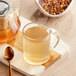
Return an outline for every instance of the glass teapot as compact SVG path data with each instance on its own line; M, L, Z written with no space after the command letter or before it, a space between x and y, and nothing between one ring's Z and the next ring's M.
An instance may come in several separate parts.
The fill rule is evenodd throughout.
M8 0L8 1L7 0L0 0L0 44L2 44L2 43L6 43L12 40L12 39L15 38L16 35L20 27L21 24L19 19L19 12L20 10L19 9L20 9L20 7L19 8L18 7L16 8L16 7L15 8L13 4L14 4L12 1L14 1L14 0ZM12 3L11 3L12 2Z

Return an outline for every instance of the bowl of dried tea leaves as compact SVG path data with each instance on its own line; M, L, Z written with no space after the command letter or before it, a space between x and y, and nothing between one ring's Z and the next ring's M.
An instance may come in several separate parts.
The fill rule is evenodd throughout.
M36 0L36 2L38 6L42 13L50 17L59 17L67 13L72 6L73 2L73 0Z

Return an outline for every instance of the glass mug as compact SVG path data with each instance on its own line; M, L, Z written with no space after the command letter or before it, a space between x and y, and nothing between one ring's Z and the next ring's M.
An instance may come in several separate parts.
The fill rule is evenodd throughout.
M50 53L51 47L52 47L50 43L51 39L51 34L55 35L57 40L57 41L53 48L55 48L59 42L59 35L56 30L55 30L43 25L39 25L34 23L30 23L26 25L25 25L22 31L23 33L23 50L24 60L28 63L32 65L38 65L43 64L47 62L49 60L50 56L49 51Z

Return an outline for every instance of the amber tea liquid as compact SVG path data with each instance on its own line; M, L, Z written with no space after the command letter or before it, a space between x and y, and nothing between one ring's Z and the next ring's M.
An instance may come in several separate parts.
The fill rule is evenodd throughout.
M0 19L1 20L3 21L0 21L0 44L9 42L10 41L15 37L16 33L17 33L20 26L20 21L18 16L16 21L13 17L13 19L9 18L7 19L10 19L5 22L5 19Z

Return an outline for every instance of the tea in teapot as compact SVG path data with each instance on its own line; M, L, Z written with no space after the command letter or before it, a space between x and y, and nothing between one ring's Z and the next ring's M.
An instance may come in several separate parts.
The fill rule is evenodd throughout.
M5 1L1 0L0 3L0 44L9 42L10 41L14 38L18 31L20 27L20 22L19 17L20 16L16 15L15 11L10 4L11 3L9 3Z

